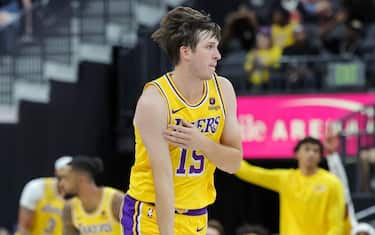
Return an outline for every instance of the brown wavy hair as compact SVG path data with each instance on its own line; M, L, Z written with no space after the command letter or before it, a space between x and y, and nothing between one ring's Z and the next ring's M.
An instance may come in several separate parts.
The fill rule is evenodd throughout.
M185 46L190 47L194 51L200 39L201 33L205 33L206 36L213 37L220 41L221 35L221 30L220 26L213 22L208 14L193 9L189 7L177 7L167 13L167 15L161 20L160 27L153 33L151 37L167 54L173 65L177 65L179 62L180 53L179 52L181 46Z

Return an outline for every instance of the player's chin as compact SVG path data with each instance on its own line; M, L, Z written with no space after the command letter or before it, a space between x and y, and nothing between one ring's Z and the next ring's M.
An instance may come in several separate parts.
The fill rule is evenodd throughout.
M202 75L202 80L211 80L209 79L213 78L214 74L215 74L215 70L209 70L203 77Z

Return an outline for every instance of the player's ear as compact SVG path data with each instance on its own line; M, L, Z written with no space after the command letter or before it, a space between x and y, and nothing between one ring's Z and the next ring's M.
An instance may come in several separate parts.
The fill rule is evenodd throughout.
M180 54L180 59L186 60L190 60L191 53L192 51L190 47L186 46L181 46L179 50Z

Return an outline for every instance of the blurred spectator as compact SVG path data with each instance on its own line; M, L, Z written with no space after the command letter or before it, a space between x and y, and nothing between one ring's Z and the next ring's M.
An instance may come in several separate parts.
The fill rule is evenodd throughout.
M326 18L331 16L333 14L334 8L339 6L339 0L301 0L298 6L298 10L299 10L302 16L304 22L312 23L316 23L320 21L321 21L322 18Z
M360 158L360 167L361 167L359 172L361 181L360 189L362 192L366 192L375 191L375 180L374 173L375 153L375 149L373 148L368 148L370 149L365 149L361 150L359 154Z
M287 87L291 89L302 89L300 88L311 89L316 88L319 82L317 79L317 75L314 70L313 64L306 62L296 61L296 63L287 63L283 66L286 76ZM311 44L309 38L308 38L304 29L302 26L297 26L294 31L295 43L292 45L285 48L282 55L293 56L300 56L317 55L319 54L319 50Z
M277 8L273 11L272 18L272 24L271 28L272 34L272 40L274 45L279 47L283 49L284 48L293 44L295 40L293 33L294 29L298 26L294 23L290 23L290 16L288 11L280 7L281 8Z
M351 235L375 235L375 231L373 227L370 225L366 223L361 223L354 227L351 233Z
M293 35L295 39L295 42L291 45L285 48L283 52L284 55L315 55L319 54L319 49L316 47L314 47L309 39L305 30L302 25L298 25L294 30Z
M344 165L338 151L340 145L340 141L339 136L337 132L331 125L327 130L325 138L324 147L326 154L327 163L329 168L330 172L337 176L343 184L345 197L346 210L344 224L344 235L350 235L352 228L357 226L358 222L356 218L355 213L354 207L350 191L348 179Z
M0 54L10 53L9 52L17 45L15 45L18 29L18 25L17 20L19 17L18 9L18 5L16 1L4 0L0 0Z
M331 53L338 54L346 56L361 55L362 51L361 50L361 43L364 35L362 22L358 20L352 20L345 25L344 31L342 36L338 34L333 37L323 39L323 43L326 49L328 49Z
M247 224L240 226L236 231L236 235L270 235L270 233L267 229L262 226L258 225L252 225Z
M223 54L235 50L245 50L247 51L253 48L255 43L255 37L257 29L257 21L255 13L244 6L240 6L238 10L231 13L227 16L225 24L223 30L223 34L221 44L221 49Z
M270 70L279 66L279 62L281 57L281 49L278 47L273 45L269 31L267 28L263 28L257 35L256 42L256 48L252 50L247 54L246 59L244 65L244 70L249 74L249 80L248 87L254 90L265 89L268 87L270 79Z
M207 231L206 235L224 235L224 229L222 225L219 221L215 220L209 220L208 222Z

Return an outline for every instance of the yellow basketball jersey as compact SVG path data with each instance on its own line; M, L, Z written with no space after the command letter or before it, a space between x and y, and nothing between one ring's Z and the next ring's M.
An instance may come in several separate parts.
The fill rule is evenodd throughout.
M221 88L218 79L215 74L211 80L204 81L204 88L202 97L196 104L189 104L174 84L170 73L165 75L147 84L145 88L152 85L156 87L168 105L169 112L168 117L168 122L174 124L180 124L182 119L192 123L203 133L214 141L219 143L223 130L225 118L225 113ZM197 209L205 207L214 202L216 195L216 191L214 185L214 173L216 166L199 150L184 149L179 147L170 146L169 149L174 175L175 207L179 209ZM150 162L145 146L141 138L137 128L135 125L135 140L136 144L135 157L135 162L131 170L130 184L128 194L139 201L155 203L155 196L153 180Z
M71 207L73 224L78 231L80 235L93 235L91 234L100 235L117 234L121 234L121 226L119 221L114 217L112 209L112 201L113 197L118 191L114 189L107 187L103 187L103 192L101 202L97 208L94 212L90 213L85 212L80 200L76 198L71 199Z
M35 209L35 214L33 223L30 235L62 235L62 217L61 219L62 211L64 206L64 202L62 198L58 195L56 187L56 179L52 178L46 178L44 185L44 195L39 201Z

